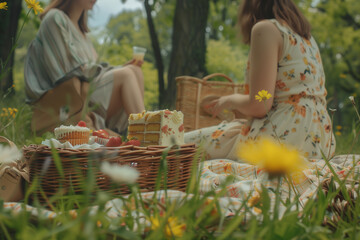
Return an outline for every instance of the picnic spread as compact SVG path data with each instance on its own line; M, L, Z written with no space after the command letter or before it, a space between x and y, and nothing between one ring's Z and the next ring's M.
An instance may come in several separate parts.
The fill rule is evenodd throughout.
M47 198L53 197L62 189L71 189L73 194L81 194L83 190L81 183L88 171L92 171L96 179L96 189L122 197L113 199L105 203L105 211L108 219L113 219L130 215L137 218L145 219L141 210L135 207L129 207L128 198L133 198L130 188L123 184L115 185L113 179L102 172L101 163L130 167L136 169L139 173L136 183L140 190L138 197L147 202L154 201L154 194L159 205L165 205L169 203L181 206L185 199L191 199L194 194L185 191L191 176L191 170L194 165L198 167L200 195L213 191L222 195L217 200L219 204L221 216L230 217L237 213L244 211L244 205L255 215L260 215L261 211L256 204L265 187L268 191L271 205L275 204L276 194L284 201L298 199L302 208L309 199L316 198L318 189L326 183L335 175L347 183L346 187L351 191L351 187L360 171L360 155L344 155L336 156L330 159L308 159L307 167L301 171L293 173L289 178L291 182L285 180L281 178L273 178L264 168L243 162L226 159L204 160L200 148L192 144L184 144L183 113L174 111L163 110L152 112L145 112L130 116L129 134L130 138L123 142L117 137L112 137L104 130L95 131L91 134L82 121L76 126L61 126L55 130L55 139L44 140L42 145L32 145L23 147L23 155L30 168L30 183L36 179L40 179L40 188L33 191L31 198L39 201L43 204L44 208L35 207L19 202L4 202L4 208L15 214L25 211L37 218L53 219L60 213L50 210L47 205ZM156 186L157 177L163 166L166 161L165 175L167 186ZM286 206L280 205L278 214L282 216L286 210ZM89 209L91 214L96 214L99 206L94 206ZM67 213L77 217L77 209L72 209ZM60 168L57 157L53 157L54 151L60 161ZM214 197L207 197L211 202Z

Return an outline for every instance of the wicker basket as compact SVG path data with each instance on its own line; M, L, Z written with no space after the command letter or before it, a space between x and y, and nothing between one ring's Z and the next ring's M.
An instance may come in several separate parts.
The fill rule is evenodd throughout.
M41 186L34 191L33 196L38 198L42 202L47 201L42 196L41 190L49 198L58 193L61 187L64 195L70 192L76 195L84 192L84 182L86 185L86 180L87 174L91 171L95 177L96 184L96 188L117 195L127 194L130 193L129 188L124 185L117 186L111 182L111 179L102 173L99 169L101 162L106 161L112 164L128 165L137 169L141 173L137 182L141 191L146 192L155 190L155 185L162 157L165 147L161 146L137 147L131 146L127 146L115 148L101 148L94 150L88 150L58 149L56 150L61 161L61 165L63 178L58 170L59 166L56 166L51 149L47 146L31 145L23 148L24 156L30 167L30 179L31 183L36 178L38 178ZM191 168L196 150L195 145L194 144L183 145L176 149L174 148L170 149L166 157L167 161L167 189L171 189L184 191L190 178Z
M223 74L219 73L215 73L207 76L202 79L197 78L189 76L181 76L176 78L177 88L176 109L182 111L184 115L184 123L185 131L189 131L205 127L213 126L219 124L222 120L218 118L214 118L201 109L200 104L202 100L206 97L211 95L220 96L230 95L231 94L244 92L244 85L235 83L227 76ZM222 77L229 81L228 82L216 81L207 81L214 77Z

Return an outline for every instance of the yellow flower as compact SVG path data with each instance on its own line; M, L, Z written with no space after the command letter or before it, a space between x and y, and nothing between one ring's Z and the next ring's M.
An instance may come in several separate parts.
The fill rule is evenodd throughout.
M169 217L166 224L164 231L164 233L167 239L172 239L175 237L182 237L185 229L186 229L186 225L184 224L179 224L177 218L175 217ZM151 226L151 230L157 230L161 226L159 218L151 217L150 218Z
M336 128L337 130L341 130L342 128L342 126L341 125L337 125Z
M39 13L37 12L41 13L45 10L40 6L39 2L36 2L36 0L25 0L26 3L28 8L30 9L34 9L33 10L36 16Z
M7 2L3 2L1 3L0 4L0 9L8 10L6 9L8 9Z
M339 131L337 131L336 130L335 135L340 136L343 134Z
M340 74L339 77L342 78L346 78L348 76L345 74Z
M265 90L262 90L257 93L259 94L255 96L255 99L259 101L260 102L265 101L272 97L272 95Z
M280 144L269 138L264 137L257 141L250 141L244 144L240 144L238 148L237 154L240 159L245 161L251 164L256 165L268 172L272 176L280 175L285 174L289 175L290 174L304 169L306 164L300 154L294 147L288 146L284 144Z

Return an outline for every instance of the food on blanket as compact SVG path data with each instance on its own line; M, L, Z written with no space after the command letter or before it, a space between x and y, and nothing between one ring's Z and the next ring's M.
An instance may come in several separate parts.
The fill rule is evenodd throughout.
M79 121L77 125L78 126L83 127L87 127L86 123L83 121Z
M94 131L92 135L95 136L102 138L109 138L109 134L106 130L100 129L96 131Z
M158 111L143 111L142 113L134 114L130 114L129 118L128 135L128 139L136 138L141 142L141 146L157 145L168 146L176 144L180 145L184 143L184 134L183 117L183 113L179 111L162 110Z
M119 137L111 137L108 141L105 146L108 147L116 147L121 146L122 142L122 139Z
M140 146L141 144L142 143L138 140L136 139L132 139L130 140L125 142L121 145L127 145Z
M102 145L106 145L108 142L110 137L108 132L106 130L100 129L98 130L93 132L92 135L96 137L95 139L95 143L96 142Z
M54 129L55 138L61 142L62 143L69 141L73 146L77 145L86 144L89 142L90 133L90 129L86 127L76 126L71 126L73 125L67 126L61 125L61 126Z

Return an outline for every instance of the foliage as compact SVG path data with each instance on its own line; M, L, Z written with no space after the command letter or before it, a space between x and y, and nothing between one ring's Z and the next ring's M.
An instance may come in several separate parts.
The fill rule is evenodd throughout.
M309 1L305 1L304 8L307 12L307 15L313 27L312 32L318 42L322 56L324 67L326 74L327 88L329 92L329 104L332 108L336 108L339 112L335 118L336 125L351 126L353 119L351 112L351 104L347 101L347 97L351 95L356 96L360 96L360 59L358 58L360 50L360 22L359 18L360 6L356 0L322 0L317 2Z
M214 73L223 73L227 75L235 81L240 82L244 82L244 73L246 68L247 58L243 50L238 46L230 45L230 42L224 39L218 40L209 40L207 50L206 68L209 70L209 74Z

